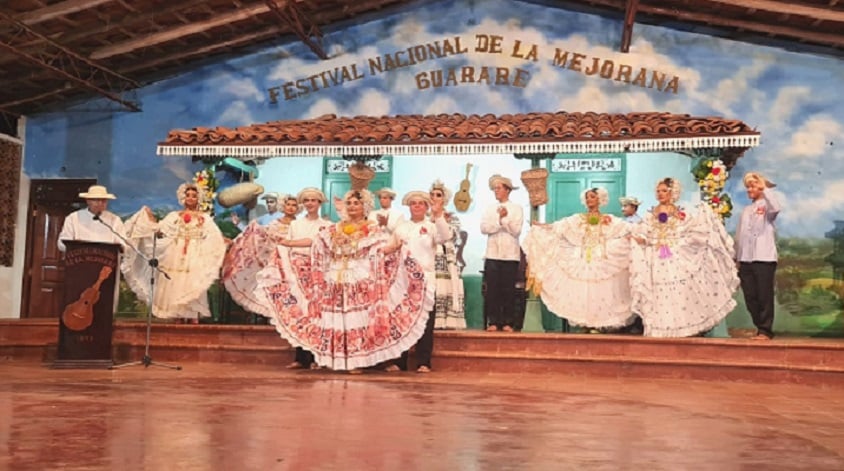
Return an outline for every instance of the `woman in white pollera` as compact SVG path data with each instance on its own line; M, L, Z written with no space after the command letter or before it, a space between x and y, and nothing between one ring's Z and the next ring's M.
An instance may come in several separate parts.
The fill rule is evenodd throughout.
M590 188L581 193L581 201L586 208L586 212L569 216L551 224L534 222L523 246L528 262L528 284L541 298L550 311L574 325L594 329L617 329L629 325L636 317L632 314L629 278L630 250L629 225L621 219L611 215L601 213L600 208L608 203L608 192L602 188Z

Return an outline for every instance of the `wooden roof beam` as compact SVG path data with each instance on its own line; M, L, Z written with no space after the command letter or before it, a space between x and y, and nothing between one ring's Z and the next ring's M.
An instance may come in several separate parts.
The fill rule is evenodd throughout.
M36 95L30 96L16 100L7 102L0 104L0 109L12 109L31 102L37 101L63 93L67 92L69 90L66 88L62 88L41 93Z
M18 118L22 116L21 113L16 112L5 106L7 105L0 105L0 114L3 114Z
M178 39L185 36L196 34L221 26L248 19L269 12L271 8L263 2L245 6L236 11L221 15L208 20L174 28L140 38L114 44L95 50L90 57L96 60L107 58ZM348 8L349 15L354 15L372 8L395 2L382 0L373 2L358 2ZM323 11L316 15L314 24L320 23L322 19L330 16L331 11Z
M76 13L82 11L104 4L112 2L114 0L67 0L28 12L17 15L14 18L26 25L32 25L44 22L70 14Z
M797 4L791 2L771 0L705 0L707 3L725 5L787 15L794 15L817 20L844 23L844 12L836 11L829 9L815 7ZM838 0L830 0L830 6L834 6Z
M322 45L323 35L319 28L298 9L295 4L286 0L266 0L266 3L272 12L287 25L288 25L298 38L314 52L320 59L324 60L329 59Z
M710 24L715 27L728 27L745 30L764 35L786 37L793 39L821 44L839 48L844 47L844 36L838 34L811 32L802 29L743 20L733 20L717 15L684 12L666 8L645 6L641 6L640 11L644 13L677 18L681 20Z
M634 26L636 13L639 5L639 0L626 0L625 11L624 24L622 33L622 37L620 49L623 54L629 52L630 44L632 40L633 24Z
M91 59L98 60L104 59L175 40L184 37L204 32L222 26L238 22L269 12L269 8L264 2L244 7L235 11L217 16L211 19L173 28L157 33L103 47L94 51L90 55Z
M151 61L141 62L136 62L129 68L116 67L123 73L127 73L143 69L147 66L152 67L168 62L190 57L228 47L244 46L249 44L249 40L264 39L289 33L289 31L283 31L277 26L271 26L255 33L251 33L218 43L213 43L198 49L194 49L157 58ZM21 43L19 49L24 50L31 49L32 45L44 42L46 40L38 36L38 38L22 38L25 42ZM0 89L14 85L20 78L15 78L0 81ZM181 6L205 4L208 0L191 0ZM51 73L42 73L32 77L36 80L44 80L50 77ZM17 56L11 56L8 61L0 61L0 65L15 60ZM120 23L111 27L114 28L124 26Z
M802 29L743 20L732 20L720 15L691 12L670 8L658 7L645 4L640 4L638 9L639 13L677 19L678 20L709 25L715 27L726 27L744 30L763 35L772 35L839 48L844 48L844 37L840 34L813 32ZM590 3L618 10L620 5L614 0L589 0Z
M4 12L0 10L0 24L8 24L12 30L11 38L1 38L0 43L0 48L58 76L62 77L82 87L92 91L133 111L141 111L138 103L126 100L120 96L122 92L139 87L138 83L101 65L94 62L42 35ZM33 38L41 38L49 47L44 48L36 53L29 53L18 48L18 42L29 40Z
M76 41L96 36L103 33L120 29L127 29L131 26L173 13L206 4L208 0L188 0L190 1L179 3L172 3L165 7L149 13L137 15L128 15L118 22L104 23L98 27L81 29L72 33L66 32L50 35L51 39L58 41L65 45L69 45ZM44 42L39 38L34 39L18 46L22 49L27 49L35 47Z
M271 26L258 31L233 38L223 42L210 44L203 47L165 56L159 57L151 61L135 63L128 67L120 69L122 73L131 73L136 71L154 68L169 63L176 63L184 59L199 55L205 55L214 53L222 49L247 45L257 41L280 35L286 33L278 26Z

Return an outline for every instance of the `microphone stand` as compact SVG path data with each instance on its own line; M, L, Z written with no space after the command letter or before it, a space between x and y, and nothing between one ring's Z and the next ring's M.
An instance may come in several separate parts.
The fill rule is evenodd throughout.
M150 288L150 295L149 304L147 310L147 316L145 346L144 354L141 360L112 366L108 369L118 369L131 366L138 366L143 365L144 367L155 366L177 370L181 370L181 366L157 362L152 360L149 352L150 348L151 327L152 321L152 310L155 298L155 278L156 272L161 273L168 281L171 277L164 271L160 269L158 260L156 257L156 250L157 240L159 237L157 233L153 235L152 257L148 258L143 253L121 234L113 229L113 227L101 219L100 215L96 214L93 219L99 222L105 226L116 236L121 240L142 259L147 261L147 263L151 268L149 284Z

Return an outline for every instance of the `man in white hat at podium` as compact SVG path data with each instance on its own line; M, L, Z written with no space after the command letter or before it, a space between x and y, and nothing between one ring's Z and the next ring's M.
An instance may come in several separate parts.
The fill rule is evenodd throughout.
M117 198L109 192L105 186L97 185L91 185L86 192L80 193L79 197L85 199L87 207L76 211L70 214L65 218L62 229L59 235L57 245L60 251L64 252L66 248L63 240L77 240L118 244L125 245L115 232L123 236L125 232L122 220L115 214L107 210L109 201Z

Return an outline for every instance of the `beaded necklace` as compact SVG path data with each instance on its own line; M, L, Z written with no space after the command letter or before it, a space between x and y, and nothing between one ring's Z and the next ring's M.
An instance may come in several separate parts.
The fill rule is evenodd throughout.
M602 228L607 225L611 220L608 215L603 215L599 212L581 213L581 224L585 231L582 242L583 249L583 256L588 263L592 261L593 251L596 247L600 247L601 251L601 257L606 259L606 239Z
M205 219L204 214L191 210L185 210L180 212L177 221L177 237L184 239L185 243L183 247L182 255L186 255L191 241L193 239L202 239L202 226L204 225Z

